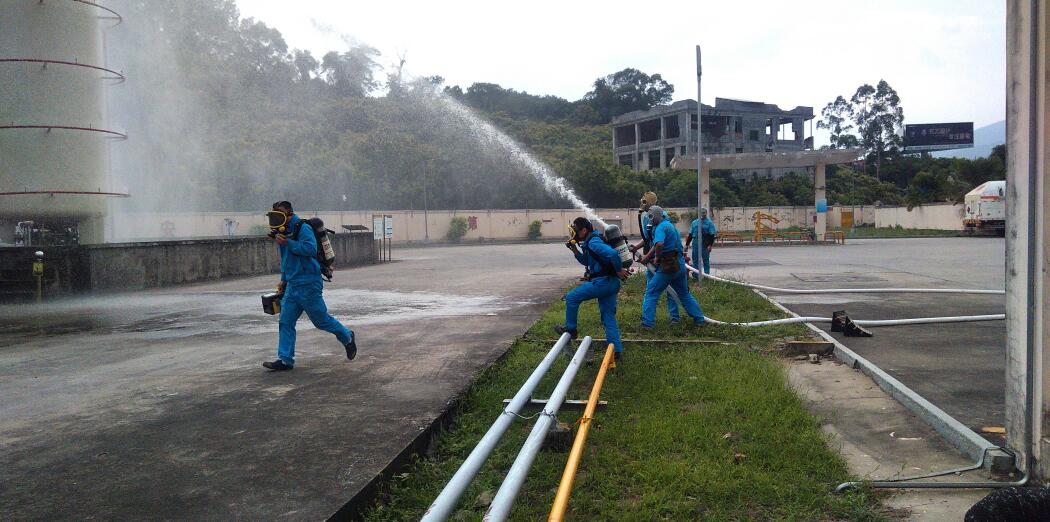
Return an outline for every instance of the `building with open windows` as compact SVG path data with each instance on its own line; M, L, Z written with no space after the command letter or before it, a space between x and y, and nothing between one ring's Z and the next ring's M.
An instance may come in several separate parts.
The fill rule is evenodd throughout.
M788 112L768 103L716 98L715 106L703 105L702 116L698 125L697 101L685 100L643 111L635 111L613 118L613 149L616 162L638 171L670 168L671 162L676 156L695 155L698 126L702 129L704 154L723 154L811 150L813 146L812 122L814 115L812 107L798 106ZM764 177L773 178L798 169L766 169L761 172L733 172L736 177Z

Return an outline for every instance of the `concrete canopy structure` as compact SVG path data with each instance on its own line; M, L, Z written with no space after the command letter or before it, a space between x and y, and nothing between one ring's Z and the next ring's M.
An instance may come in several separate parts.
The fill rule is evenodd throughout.
M789 168L814 168L814 175L816 220L814 225L815 235L818 241L823 241L826 233L827 211L825 172L826 165L848 163L855 161L864 154L864 149L853 148L847 149L809 150L792 152L725 154L704 155L701 173L701 184L700 207L710 208L710 169L727 170ZM676 157L671 163L671 168L692 170L697 168L697 156Z
M812 107L799 106L791 110L782 110L776 105L758 102L716 98L715 106L704 105L700 125L697 120L697 102L693 100L682 100L666 106L659 106L647 111L633 111L614 118L613 142L614 158L617 163L632 166L636 171L669 168L673 158L696 154L698 126L702 132L705 153L722 154L764 152L795 151L813 149L812 131L806 136L805 123L815 118Z

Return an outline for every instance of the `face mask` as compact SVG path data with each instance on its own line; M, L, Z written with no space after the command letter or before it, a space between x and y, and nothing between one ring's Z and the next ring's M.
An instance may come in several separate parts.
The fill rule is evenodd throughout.
M274 210L267 212L268 225L271 230L279 232L285 232L285 226L288 222L289 216L281 211Z

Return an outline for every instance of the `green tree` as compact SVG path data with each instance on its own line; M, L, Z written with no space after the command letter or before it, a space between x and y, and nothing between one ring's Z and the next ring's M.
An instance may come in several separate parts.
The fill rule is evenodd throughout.
M850 101L854 108L854 117L861 145L868 151L869 158L874 156L876 168L876 179L880 179L882 161L884 156L897 154L902 141L901 132L904 117L898 94L885 80L880 80L876 87L865 84L858 88Z
M862 84L854 93L848 101L840 95L822 110L822 117L818 124L818 128L827 129L831 132L830 147L840 148L861 146L867 150L868 159L875 165L875 177L881 180L881 169L884 158L895 156L899 151L902 141L900 134L904 117L898 94L885 80L880 80L877 85Z
M584 96L583 102L589 105L601 117L600 122L607 123L614 117L634 110L647 110L655 106L670 103L675 88L658 74L650 75L633 68L627 68L598 79L593 83L593 89Z
M835 100L827 104L821 113L822 117L817 123L818 129L827 129L830 133L830 148L847 148L859 146L859 141L854 134L855 128L852 120L854 115L853 106L839 95Z

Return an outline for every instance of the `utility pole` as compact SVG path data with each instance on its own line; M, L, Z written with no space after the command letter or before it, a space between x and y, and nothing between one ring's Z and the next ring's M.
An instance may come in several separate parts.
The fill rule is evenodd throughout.
M701 78L702 74L701 61L701 49L699 45L696 45L696 65L697 87L697 103L698 107L697 122L697 219L701 214L701 209L703 205L703 192L705 188L703 185L703 167L702 112L701 89Z
M429 242L429 233L428 228L429 224L428 219L427 182L427 169L424 164L423 171L423 193L424 213L424 217L425 243Z

